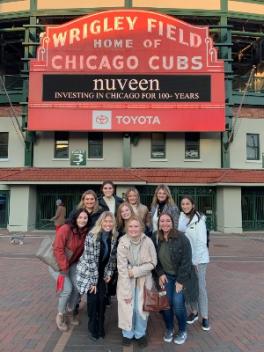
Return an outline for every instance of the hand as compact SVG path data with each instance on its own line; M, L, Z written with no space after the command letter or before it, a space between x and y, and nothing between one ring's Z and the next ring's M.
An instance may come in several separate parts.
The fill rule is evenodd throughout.
M132 298L128 299L124 299L124 300L126 304L130 304L132 300Z
M175 286L176 290L176 293L178 293L182 291L183 287L183 285L177 282L176 282Z
M97 287L95 286L91 286L90 291L89 289L89 293L93 293L96 294L97 292Z
M168 281L168 280L165 274L164 274L160 276L159 279L159 284L162 289L164 289L165 285Z
M128 270L128 274L129 278L133 278L134 276L132 268L131 268L129 269Z
M109 277L105 277L104 280L106 283L109 283L111 279L111 277L107 276Z

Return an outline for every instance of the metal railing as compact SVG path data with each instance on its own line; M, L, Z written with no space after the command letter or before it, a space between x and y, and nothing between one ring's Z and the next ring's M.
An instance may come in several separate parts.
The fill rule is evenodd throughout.
M7 91L22 91L23 87L23 77L20 77L22 76L18 74L16 75L2 75L2 79L4 83L5 87ZM3 94L4 92L4 88L2 84L0 84L0 93Z
M261 76L254 76L247 88L247 92L250 93L263 93L264 95L264 74L263 72L263 77ZM248 80L248 76L235 76L233 80L233 90L236 91L243 93L246 88L246 87Z

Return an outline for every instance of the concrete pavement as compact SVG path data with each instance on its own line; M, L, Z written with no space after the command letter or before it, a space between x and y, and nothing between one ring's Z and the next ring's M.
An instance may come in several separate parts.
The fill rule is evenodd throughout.
M162 341L163 329L163 323L158 313L151 315L149 323L149 345L144 351L156 351L167 352L171 351L190 352L264 352L264 346L263 322L264 318L264 233L241 235L212 235L210 245L211 262L208 268L207 282L208 286L210 323L212 328L210 332L203 332L198 322L188 327L188 339L184 345L167 344ZM84 351L127 352L138 351L137 345L124 349L121 345L120 331L117 327L117 316L116 301L107 309L106 320L106 338L95 343L89 340L87 333L87 322L85 304L81 314L82 324L66 333L60 333L55 326L56 305L57 303L54 284L47 271L47 267L35 258L34 254L41 240L45 233L37 232L26 235L23 245L10 245L9 236L0 230L0 352L18 352L22 351L41 352L71 352Z

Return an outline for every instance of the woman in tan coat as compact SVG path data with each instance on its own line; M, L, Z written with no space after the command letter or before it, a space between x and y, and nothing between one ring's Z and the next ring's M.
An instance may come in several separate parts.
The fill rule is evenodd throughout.
M122 329L123 341L123 345L127 346L131 344L133 338L136 339L140 347L144 347L147 345L146 332L148 317L148 313L143 311L143 299L144 285L150 289L153 284L151 271L157 266L157 257L155 248L152 240L145 235L142 231L143 225L141 221L138 217L133 216L127 221L126 228L126 234L120 239L117 251L118 280L117 287L118 313L118 326Z

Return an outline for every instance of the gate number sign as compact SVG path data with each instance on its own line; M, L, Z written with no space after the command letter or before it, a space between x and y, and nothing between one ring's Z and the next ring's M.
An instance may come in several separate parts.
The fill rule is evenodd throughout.
M86 165L86 151L84 150L73 150L71 154L71 165L79 166L82 165Z

